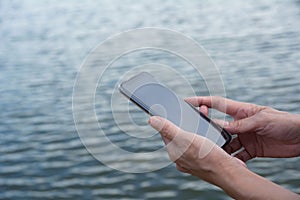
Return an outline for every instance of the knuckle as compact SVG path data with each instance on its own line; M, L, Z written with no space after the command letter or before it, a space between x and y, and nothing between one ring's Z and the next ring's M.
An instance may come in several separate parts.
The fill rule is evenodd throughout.
M219 96L212 96L212 104L215 104L213 105L218 106L219 105L221 101L221 97Z
M273 110L274 109L268 106L253 105L250 115L254 115L258 113L263 114L265 110L267 112L268 112Z
M237 131L241 125L241 123L238 119L237 121L229 122L229 124L232 130L233 129L235 131Z
M237 121L236 122L234 126L237 130L238 129L241 127L241 121L239 120Z
M162 133L167 137L172 130L172 127L170 123L166 122L165 123L162 129Z
M243 123L242 120L238 120L236 121L230 122L230 127L232 128L230 128L232 132L239 134L240 133L245 132L245 128L246 128Z

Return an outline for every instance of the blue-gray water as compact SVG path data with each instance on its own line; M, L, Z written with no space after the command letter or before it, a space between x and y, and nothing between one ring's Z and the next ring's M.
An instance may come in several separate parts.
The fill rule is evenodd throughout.
M0 4L0 137L0 199L94 199L141 199L145 198L172 199L225 199L226 195L220 190L196 178L182 174L172 165L157 171L141 174L130 174L111 169L100 163L89 154L81 143L75 129L72 113L72 89L79 66L92 48L111 35L128 29L151 26L169 28L179 31L191 37L204 46L219 68L225 85L227 95L233 99L271 106L283 110L300 114L300 2L296 0L278 1L265 0L255 1L130 1L16 1L2 0ZM300 193L299 157L288 159L258 159L248 162L249 169L291 190ZM122 139L116 132L111 139L124 148L129 148L133 151L139 151L140 146ZM158 60L147 53L142 56L133 56L134 60L126 61L135 63ZM117 131L110 121L105 120L107 130ZM151 150L152 141L144 141L144 149ZM175 60L169 59L167 64L176 66Z

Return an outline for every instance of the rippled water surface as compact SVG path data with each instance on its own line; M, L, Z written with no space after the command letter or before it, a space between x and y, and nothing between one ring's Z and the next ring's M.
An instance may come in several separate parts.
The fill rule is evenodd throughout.
M176 30L193 38L205 48L219 68L228 96L233 99L271 106L283 110L300 114L300 58L300 2L296 0L280 1L263 0L257 1L153 1L32 1L14 1L2 0L0 6L0 130L0 199L145 199L224 199L229 198L221 190L191 176L182 174L172 164L160 170L141 174L127 173L112 169L103 164L90 155L81 142L76 131L72 114L72 90L76 75L83 60L97 44L113 34L133 28L146 27L162 27ZM102 127L109 134L108 138L121 148L134 152L149 152L163 147L158 134L150 138L136 138L121 131L113 121L107 102L120 76L132 66L156 62L171 66L187 76L198 95L208 95L204 83L190 72L188 64L164 52L145 51L134 53L119 59L113 65L117 67L107 71L104 87L97 87L95 110ZM291 190L300 193L299 157L288 159L255 159L247 163L251 170ZM147 116L129 104L132 120L146 131L154 132L146 124ZM95 148L100 153L104 152L121 165L142 165L146 163L132 163L96 143ZM187 96L191 93L169 76L163 78L183 96ZM83 119L80 123L85 127L87 132L95 132L95 127L90 126L89 119ZM122 127L133 134L137 131L132 125L123 121ZM120 106L116 109L121 114L125 112L124 107Z

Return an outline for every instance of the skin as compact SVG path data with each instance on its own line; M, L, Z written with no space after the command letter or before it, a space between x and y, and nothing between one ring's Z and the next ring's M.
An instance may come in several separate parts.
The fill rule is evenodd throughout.
M195 106L199 107L200 111L207 115L209 107L228 114L232 116L234 120L230 122L219 121L228 131L237 136L225 149L228 153L206 138L180 129L169 121L163 118L156 116L151 117L149 121L150 125L160 132L166 146L170 159L175 162L178 170L198 177L223 189L227 194L236 199L300 199L300 196L279 186L260 176L248 170L244 162L255 157L291 157L300 156L300 116L280 111L267 107L246 103L239 102L219 97L192 97L185 100ZM243 146L244 150L234 156L229 155L240 149Z
M224 149L229 153L233 153L243 147L246 149L235 156L242 160L246 161L255 157L274 157L278 158L295 157L300 155L300 115L292 114L276 110L269 107L256 105L254 104L239 102L219 97L194 97L186 99L186 101L197 107L201 106L206 115L209 113L205 110L209 110L204 107L213 108L230 115L235 120L231 122L218 121L224 128L233 134L237 134L237 137Z

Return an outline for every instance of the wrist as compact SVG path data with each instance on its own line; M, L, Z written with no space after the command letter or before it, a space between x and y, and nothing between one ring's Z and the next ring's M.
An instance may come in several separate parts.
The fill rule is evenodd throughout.
M198 174L193 174L204 180L223 189L226 193L226 190L228 186L233 187L235 186L231 186L231 184L232 179L236 177L236 173L235 173L238 168L242 168L246 169L246 165L242 165L238 160L238 159L231 156L227 154L225 156L221 154L215 154L211 155L209 160L206 160L206 163L213 163L208 165L204 168L202 163L202 172Z
M300 137L300 115L298 114L292 114L292 117L291 118L293 119L294 127L294 131L299 134L299 139Z
M290 134L295 136L293 142L293 143L297 145L296 149L295 150L296 155L294 156L300 156L300 147L299 149L300 145L300 115L298 114L289 114L291 115L290 119L291 127Z
M231 157L228 161L223 163L218 166L216 173L216 182L215 184L221 188L230 196L236 199L246 199L250 197L251 195L244 189L243 188L243 181L246 180L242 177L248 176L250 171L247 169L246 165L242 165L238 160L237 158Z
M216 185L223 189L227 194L235 199L295 199L299 199L298 195L256 174L252 172L247 168L239 163L236 158L232 158L231 162L226 163L218 169L217 173L218 175L216 180Z

